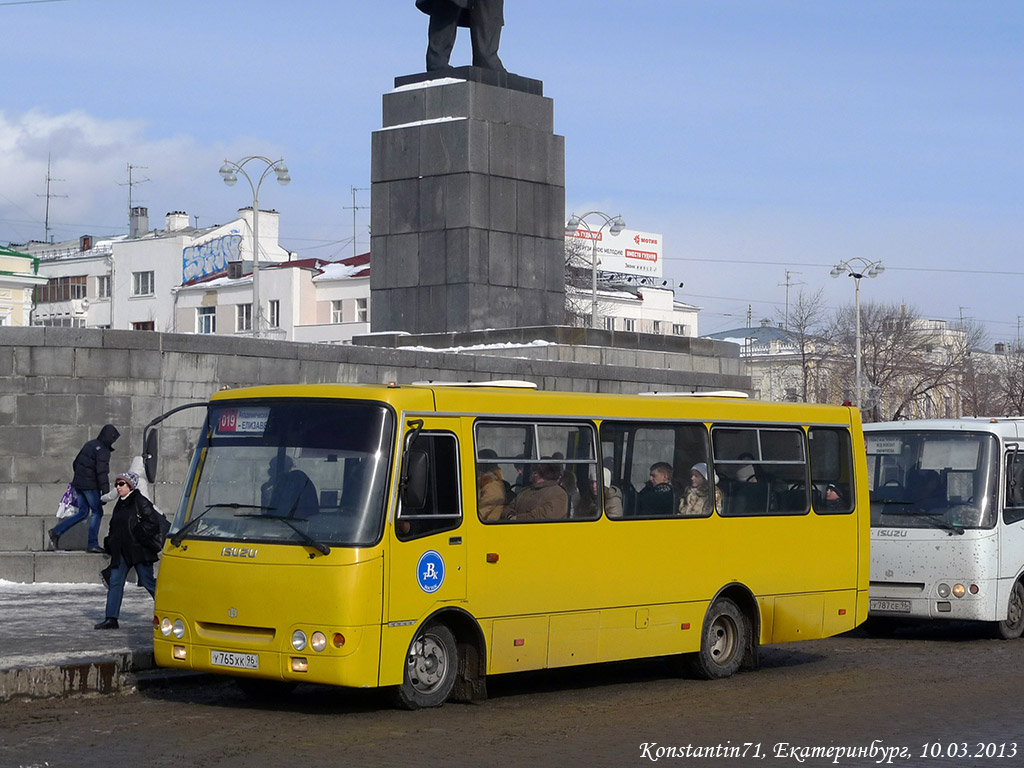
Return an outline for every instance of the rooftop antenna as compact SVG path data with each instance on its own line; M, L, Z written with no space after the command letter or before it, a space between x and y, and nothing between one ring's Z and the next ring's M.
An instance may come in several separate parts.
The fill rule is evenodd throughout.
M368 191L368 188L359 188L351 187L350 190L351 190L353 205L342 208L346 210L352 209L353 213L353 236L352 240L353 256L357 256L357 223L356 221L357 211L366 208L366 206L358 206L356 200L356 193L359 191Z
M752 321L752 305L748 304L747 314L746 327L751 327Z
M46 197L44 225L45 234L44 241L50 243L49 209L51 198L68 198L68 195L59 195L51 193L51 182L57 181L62 182L66 180L60 179L54 179L51 175L51 157L49 152L48 155L46 181L46 191L45 195L37 195L37 197Z
M789 270L785 270L785 283L780 285L785 285L786 290L785 295L785 305L784 326L785 330L788 330L789 313L789 290L791 285L800 285L804 284L803 281L792 281L791 276L795 274L803 274L800 272L792 272Z
M127 163L127 169L128 179L127 183L119 183L119 186L128 186L128 204L129 218L136 201L133 200L133 189L135 185L149 182L150 178L136 179L132 176L135 170L147 170L149 167L138 166Z

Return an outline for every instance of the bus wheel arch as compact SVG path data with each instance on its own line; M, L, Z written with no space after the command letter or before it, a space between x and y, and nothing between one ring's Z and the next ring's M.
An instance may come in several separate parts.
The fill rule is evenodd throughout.
M1024 579L1018 579L1011 588L1007 608L1007 619L994 623L997 636L1002 639L1016 639L1024 635Z
M716 679L728 677L741 669L756 669L759 662L760 615L756 600L751 592L742 584L732 584L723 588L710 603L701 626L701 649L689 656L689 669L695 676L705 679Z
M402 683L395 690L396 703L407 710L442 706L448 699L471 702L486 699L486 654L483 634L475 619L463 610L452 608L436 612L425 619L415 634L405 658Z

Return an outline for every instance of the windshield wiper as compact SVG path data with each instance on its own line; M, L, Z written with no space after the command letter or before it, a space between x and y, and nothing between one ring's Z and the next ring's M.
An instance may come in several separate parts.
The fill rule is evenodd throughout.
M292 518L275 515L249 514L239 514L235 517L259 518L276 520L288 526L299 535L303 542L323 555L328 555L331 551L329 546L313 538L299 528L294 522L296 520L304 522L305 518Z
M917 516L927 523L932 527L949 531L948 535L952 536L953 534L964 535L964 528L949 522L943 518L940 518L931 513L924 513Z
M257 505L234 503L217 503L208 505L202 512L191 519L182 528L169 538L172 545L179 548L185 534L189 531L209 512L213 509L220 508L240 509L244 508L249 509L267 509Z

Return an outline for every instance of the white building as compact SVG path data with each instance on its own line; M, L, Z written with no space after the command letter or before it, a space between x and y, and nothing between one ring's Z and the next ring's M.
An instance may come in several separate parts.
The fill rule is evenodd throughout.
M692 337L698 336L698 316L700 307L677 300L673 288L646 284L641 281L634 284L623 281L602 281L598 283L597 298L598 327L608 330ZM594 297L592 290L566 285L568 311L589 326Z

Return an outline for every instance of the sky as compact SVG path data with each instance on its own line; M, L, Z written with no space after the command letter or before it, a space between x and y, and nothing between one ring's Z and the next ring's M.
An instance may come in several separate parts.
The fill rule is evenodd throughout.
M853 280L830 278L831 267L842 260L882 261L885 273L861 282L861 301L905 302L929 318L982 322L992 342L1013 340L1024 331L1024 4L1014 0L657 0L639 4L551 0L507 0L500 54L508 71L542 81L566 147L566 212L622 214L628 228L664 235L664 277L684 284L676 298L701 306L699 333L712 333L779 317L800 291L822 293L829 309L853 302ZM281 244L303 257L346 256L368 250L370 135L381 127L381 96L394 87L394 77L423 72L427 19L410 0L305 0L285 5L259 0L154 4L114 0L0 1L0 244L45 238L47 158L50 166L49 230L56 240L127 233L128 166L133 165L132 203L149 207L151 226L163 226L164 212L183 210L201 227L228 221L253 199L245 183L227 188L216 173L224 160L256 155L285 159L293 181L285 188L269 179L260 192L261 207L280 210ZM451 62L469 64L468 36L461 32Z

